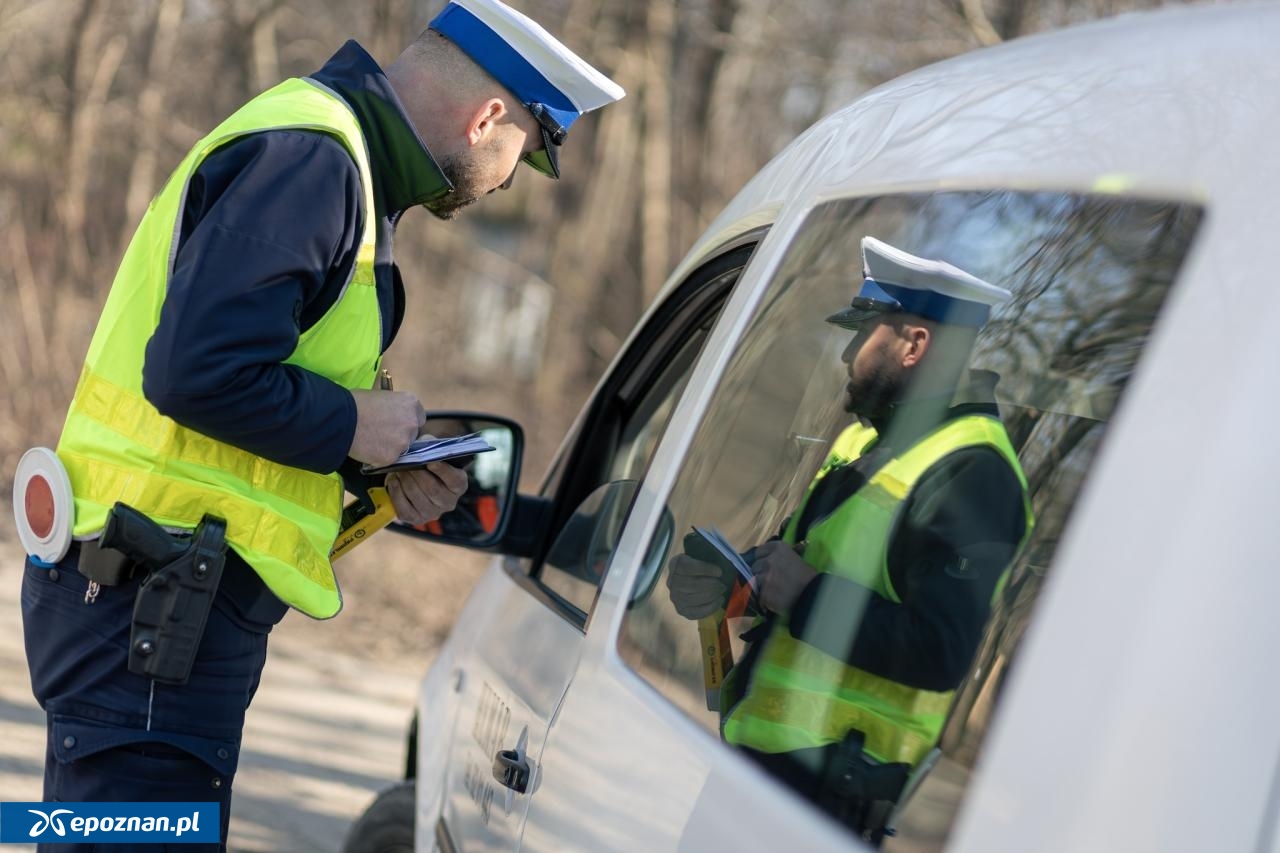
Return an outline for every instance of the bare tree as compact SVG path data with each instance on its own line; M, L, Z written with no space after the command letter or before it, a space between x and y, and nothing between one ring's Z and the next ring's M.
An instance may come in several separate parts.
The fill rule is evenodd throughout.
M64 117L67 149L65 172L67 184L63 190L63 238L69 275L74 279L82 279L88 274L89 264L86 229L88 201L94 156L98 149L101 111L128 44L126 34L108 31L113 9L109 0L82 0L72 27L66 64L68 91Z
M139 125L148 129L161 124L165 104L167 71L172 66L178 31L184 8L184 0L159 0L155 6L146 64L137 98L137 116ZM141 133L134 148L134 155L128 180L122 229L118 243L121 254L156 187L156 168L159 143L154 133Z

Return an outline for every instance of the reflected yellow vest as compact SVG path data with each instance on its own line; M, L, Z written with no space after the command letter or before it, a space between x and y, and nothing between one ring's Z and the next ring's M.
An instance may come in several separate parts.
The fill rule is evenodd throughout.
M721 726L726 741L772 754L840 742L851 729L865 734L864 750L877 761L916 764L936 742L955 691L935 692L906 686L849 665L791 636L786 615L781 615L765 640L744 697L730 709ZM888 547L900 507L923 474L946 456L968 446L989 446L1002 455L1020 480L1027 526L1022 541L1031 530L1032 518L1025 477L1000 421L988 416L965 416L942 425L875 473L866 485L808 530L803 559L816 570L845 577L896 603L901 603L888 574ZM841 434L783 535L786 542L793 543L801 514L819 481L835 466L857 460L877 438L874 430L856 423ZM845 620L854 631L861 614L821 613L821 601L811 618Z
M288 362L350 388L371 388L379 366L382 334L374 277L375 229L371 171L361 129L348 106L338 96L304 79L291 79L253 99L195 145L148 208L121 262L92 341L57 450L69 473L75 497L75 536L88 539L102 529L107 511L117 500L133 506L160 524L176 529L193 529L206 512L227 519L227 540L282 601L315 618L329 618L341 609L341 598L328 555L337 534L343 495L342 479L274 463L192 431L161 415L142 395L144 348L156 328L173 267L173 255L188 183L201 163L212 151L240 136L269 129L296 128L329 133L343 143L358 167L364 191L363 234L352 278L330 310L302 335ZM205 323L234 322L234 318L207 317Z

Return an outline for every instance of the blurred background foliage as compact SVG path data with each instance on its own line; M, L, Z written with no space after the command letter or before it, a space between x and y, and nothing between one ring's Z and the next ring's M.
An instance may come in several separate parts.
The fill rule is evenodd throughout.
M555 184L525 169L510 191L492 196L448 224L414 211L400 223L395 252L409 291L408 318L387 359L400 389L416 391L429 409L472 408L518 417L529 436L524 483L533 488L581 404L633 325L694 239L752 174L814 120L876 85L922 65L1026 34L1167 3L1151 0L509 0L620 83L629 93L623 101L577 123L562 155L566 178ZM88 341L123 250L145 206L190 145L243 102L282 79L315 71L347 38L356 38L381 64L389 63L445 3L437 0L0 0L0 504L7 504L15 464L26 447L56 443ZM347 603L359 600L370 621L355 645L372 652L432 648L442 638L483 563L482 557L387 537L388 545L358 549L344 566ZM0 541L15 539L8 505L0 509Z
M579 122L564 152L566 179L554 184L525 169L511 191L491 197L448 224L414 211L400 223L396 252L409 292L409 318L388 359L400 387L419 392L427 408L477 407L520 417L531 438L527 483L535 481L585 396L676 262L717 212L759 167L816 118L883 81L927 63L1024 34L1161 3L1152 0L517 0L513 2L614 78L629 92L625 101ZM0 482L7 490L16 460L26 446L55 443L88 340L119 258L144 207L190 144L248 98L288 76L311 73L347 38L358 39L380 63L389 63L444 4L436 0L0 0L0 331Z

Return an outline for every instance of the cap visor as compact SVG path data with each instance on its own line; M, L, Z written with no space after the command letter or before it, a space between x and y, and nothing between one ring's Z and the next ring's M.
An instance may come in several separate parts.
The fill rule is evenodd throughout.
M522 159L536 170L554 179L559 179L560 175L558 164L558 153L557 148L551 140L550 135L545 128L541 130L544 144L542 148L527 155Z
M852 305L827 317L825 321L849 330L856 330L869 321L888 313L899 310L900 306L892 303L858 297L854 299Z
M843 329L848 329L853 332L866 323L884 313L884 311L871 309L863 310L850 308L843 311L838 311L827 318L827 323L832 323Z

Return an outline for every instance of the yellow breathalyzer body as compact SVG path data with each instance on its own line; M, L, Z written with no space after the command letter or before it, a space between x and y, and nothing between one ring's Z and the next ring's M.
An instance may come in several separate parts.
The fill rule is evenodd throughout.
M340 531L330 552L330 561L333 562L350 551L356 546L395 520L396 512L386 488L382 486L375 486L368 489L369 499L373 506L371 511L367 504L358 499L354 500L344 507L341 518Z

